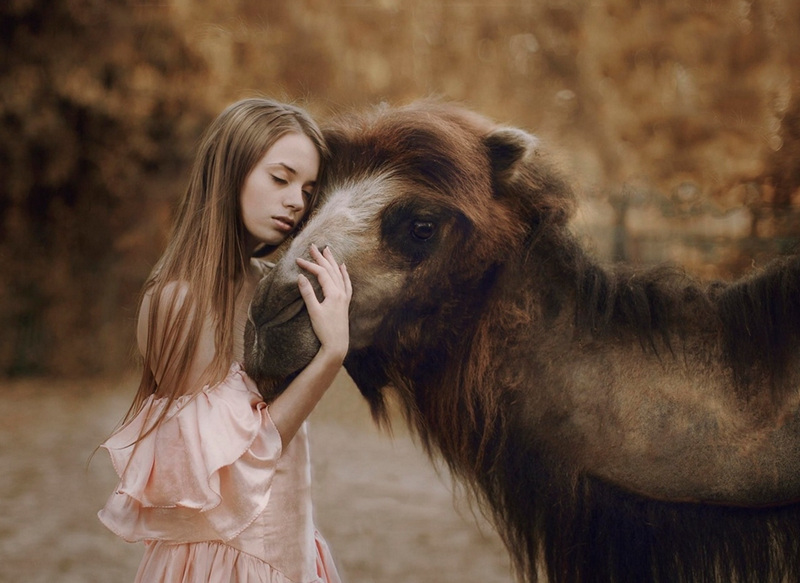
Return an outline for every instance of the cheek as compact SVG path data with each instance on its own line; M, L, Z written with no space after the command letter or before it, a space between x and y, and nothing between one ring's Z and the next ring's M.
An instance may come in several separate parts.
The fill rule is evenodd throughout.
M254 186L251 176L248 176L241 189L239 197L239 203L240 213L244 221L247 221L248 217L252 215L254 209L257 205L256 194L257 191Z
M240 199L240 218L242 223L248 231L252 231L254 220L253 212L255 207L251 199L243 195Z
M262 173L255 171L247 177L241 190L239 198L240 213L244 222L256 220L267 212L274 204L274 200L276 196L273 186Z

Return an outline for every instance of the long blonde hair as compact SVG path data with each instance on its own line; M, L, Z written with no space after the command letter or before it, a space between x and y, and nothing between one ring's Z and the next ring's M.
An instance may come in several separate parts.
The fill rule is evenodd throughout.
M133 418L152 394L168 398L167 406L184 392L190 366L205 318L211 316L214 327L215 354L204 375L204 382L214 383L223 379L233 359L235 302L249 264L245 243L246 231L241 218L240 193L250 171L276 141L286 133L300 133L310 138L320 154L320 174L329 153L318 126L304 110L295 106L261 98L249 98L229 105L208 127L201 142L186 191L179 204L168 246L145 284L142 297L149 293L148 333L139 387L124 422ZM178 281L185 292L182 301L159 308L165 287ZM316 203L316 190L309 201L309 210ZM167 316L158 327L159 309ZM157 380L153 371L160 371Z

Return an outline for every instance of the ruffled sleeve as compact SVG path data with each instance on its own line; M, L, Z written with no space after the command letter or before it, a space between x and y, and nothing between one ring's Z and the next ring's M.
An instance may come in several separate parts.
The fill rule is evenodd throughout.
M281 452L281 439L253 382L235 364L224 381L191 397L182 397L171 405L167 415L158 427L137 442L144 428L163 411L165 400L150 398L136 417L102 445L108 451L121 481L98 516L109 529L128 541L154 539L181 542L208 540L228 541L242 532L265 508L269 500L271 484Z

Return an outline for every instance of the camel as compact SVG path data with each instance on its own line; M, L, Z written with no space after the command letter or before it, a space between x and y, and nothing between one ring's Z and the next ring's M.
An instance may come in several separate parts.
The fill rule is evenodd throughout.
M455 477L470 488L503 537L520 579L529 582L795 582L800 574L800 257L788 256L735 282L701 282L675 267L640 268L602 264L583 247L568 225L577 203L572 188L536 138L523 129L499 125L474 111L453 104L424 101L401 107L382 107L333 119L324 131L333 155L321 184L324 200L256 291L246 332L245 367L269 401L320 347L298 292L296 256L307 256L310 244L331 247L352 277L351 346L344 365L380 423L387 423L390 392L429 455L442 457Z

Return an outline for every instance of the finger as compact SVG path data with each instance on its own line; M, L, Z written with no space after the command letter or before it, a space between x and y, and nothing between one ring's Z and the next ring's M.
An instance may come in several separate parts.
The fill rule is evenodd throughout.
M328 269L334 279L339 283L343 283L340 272L338 264L333 254L332 248L330 246L326 246L324 250L323 248L322 254L326 261L325 267Z
M332 253L330 246L326 246L322 251L315 244L311 244L310 253L313 259L320 265L324 266L333 265L337 265Z
M322 251L323 256L324 256L332 263L336 264L336 263L331 246L326 246Z
M300 293L310 313L319 306L319 302L317 298L312 285L306 276L299 274L298 277L298 285Z
M320 269L326 270L337 284L341 283L341 278L336 261L328 247L321 252L316 245L311 245L310 250L310 255L314 261L312 262L302 258L297 259L298 265L318 276L323 272Z
M352 285L346 265L343 262L339 267L342 275L345 286L345 290L347 294L348 299L352 298Z
M346 286L340 272L338 275L339 281L335 281L327 270L318 265L306 261L308 269L314 273L320 286L322 293L322 299L311 304L307 299L306 304L310 313L315 306L319 306L328 301L336 303L343 301L349 303L350 298L346 290ZM313 291L313 286L309 279L302 274L298 274L304 278L304 284L300 287L301 295L306 285L311 291L312 295L316 296Z
M310 249L310 253L315 262L312 262L302 258L297 258L297 264L302 268L314 274L317 278L326 296L335 290L346 290L344 278L330 248L326 247L322 252L313 244Z
M297 264L308 271L313 272L319 272L323 270L323 267L313 261L310 261L299 256L296 260Z
M332 281L330 273L326 267L317 264L301 258L297 258L297 263L301 268L309 272L315 276L319 282L324 293L326 289L330 289L331 285L335 285L335 281Z
M298 257L295 262L303 269L313 274L318 276L321 274L330 272L328 267L324 262L322 264L302 258Z
M324 254L319 249L316 244L311 244L310 249L310 253L312 257L318 263L324 259Z

